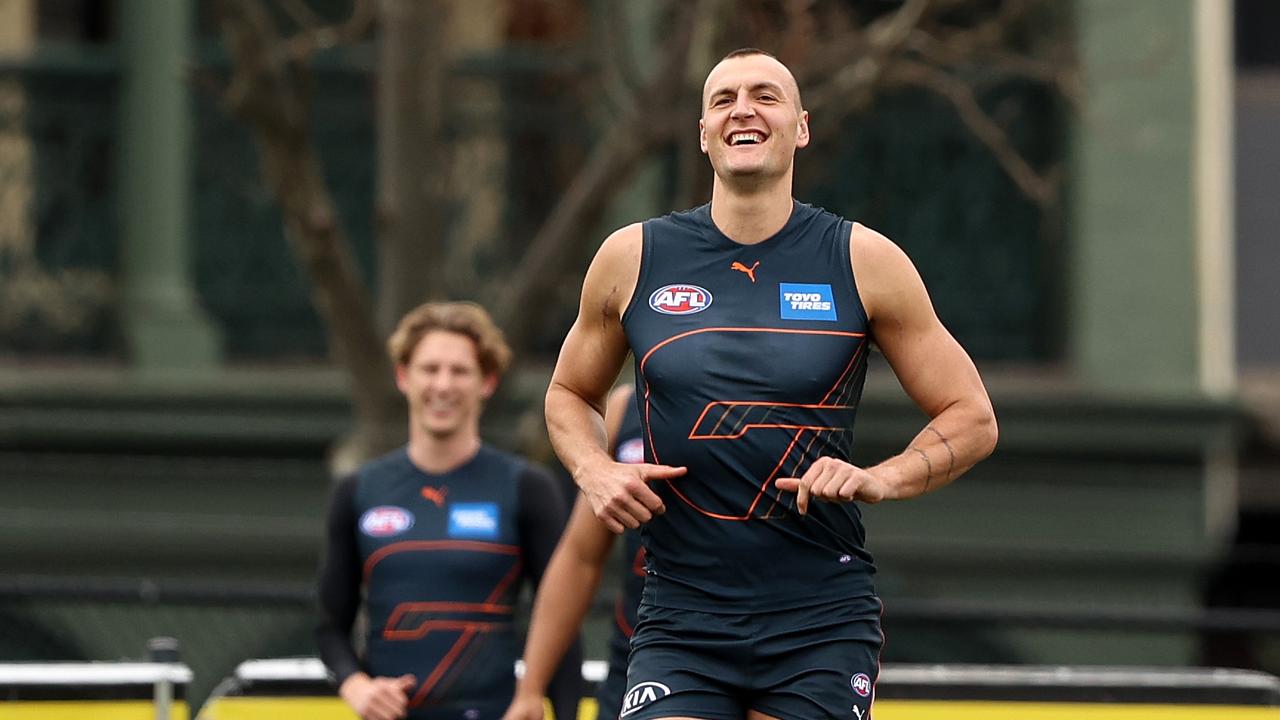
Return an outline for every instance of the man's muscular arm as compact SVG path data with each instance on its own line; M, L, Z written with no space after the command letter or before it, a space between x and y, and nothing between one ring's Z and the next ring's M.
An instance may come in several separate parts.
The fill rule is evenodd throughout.
M880 234L855 223L851 238L851 255L862 301L869 318L874 338L908 395L931 419L902 453L866 470L832 458L823 458L813 464L801 478L785 478L776 482L780 489L798 492L797 507L804 514L811 496L824 500L873 502L914 497L948 484L994 450L998 428L990 400L971 358L938 320L920 276L904 252Z
M549 436L560 460L583 492L597 518L613 533L636 527L664 510L661 499L646 486L649 480L674 478L684 473L684 469L655 465L615 463L606 450L607 439L603 421L604 400L628 352L627 342L620 320L637 282L642 244L642 228L637 223L615 232L602 244L585 277L579 313L564 342L546 397L546 416Z

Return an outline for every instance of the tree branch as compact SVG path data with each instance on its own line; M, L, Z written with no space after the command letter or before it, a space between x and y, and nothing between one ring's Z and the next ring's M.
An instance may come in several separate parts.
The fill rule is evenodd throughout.
M895 80L925 88L949 101L967 128L985 145L1008 175L1025 195L1043 208L1051 205L1056 195L1055 177L1041 177L1017 150L1004 131L980 105L971 87L962 81L934 67L915 61L902 61L894 65L892 73Z

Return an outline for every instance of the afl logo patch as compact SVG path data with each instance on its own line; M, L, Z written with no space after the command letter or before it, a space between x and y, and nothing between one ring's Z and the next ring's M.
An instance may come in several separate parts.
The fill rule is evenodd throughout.
M633 438L618 446L616 453L616 461L623 463L644 463L644 447L642 438Z
M703 311L711 305L713 300L712 295L706 290L698 286L685 284L675 284L662 287L652 293L649 302L651 308L660 313L671 315L687 315Z
M650 703L671 694L670 688L662 683L649 681L639 683L627 691L624 697L624 702L619 718L626 717L636 712Z
M859 673L852 676L850 681L852 689L858 696L865 698L871 694L872 686L871 681L868 675L864 673Z
M408 511L402 508L394 506L379 506L366 511L360 518L359 525L362 531L367 535L374 537L386 537L399 534L411 528L414 524L414 516Z

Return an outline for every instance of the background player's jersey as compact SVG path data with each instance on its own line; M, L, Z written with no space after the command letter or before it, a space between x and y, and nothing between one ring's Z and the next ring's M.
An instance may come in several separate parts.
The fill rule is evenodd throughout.
M867 319L856 290L849 257L850 222L819 209L797 202L787 223L776 235L756 245L739 245L722 234L710 219L710 205L645 222L638 284L622 322L636 360L636 389L648 461L688 468L687 476L653 485L668 510L640 530L648 555L645 603L694 610L743 611L783 609L872 593L873 561L867 550L856 504L813 502L806 517L794 511L794 495L775 490L775 479L799 476L820 456L850 460L854 418L865 378L868 343Z

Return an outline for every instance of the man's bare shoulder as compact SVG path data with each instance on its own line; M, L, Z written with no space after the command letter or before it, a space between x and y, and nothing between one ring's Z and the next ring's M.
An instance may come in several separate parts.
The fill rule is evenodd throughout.
M913 294L923 290L918 273L906 253L884 234L854 221L850 236L850 252L852 268L863 304L869 317L875 318L877 311L901 299L903 293Z
M602 261L608 264L612 269L622 269L628 267L638 267L642 252L643 244L643 223L633 223L616 230L605 239L597 252L597 263Z
M641 223L635 223L619 229L608 236L601 245L588 271L583 290L584 301L594 301L609 316L620 318L629 302L638 278L643 246L643 227Z

